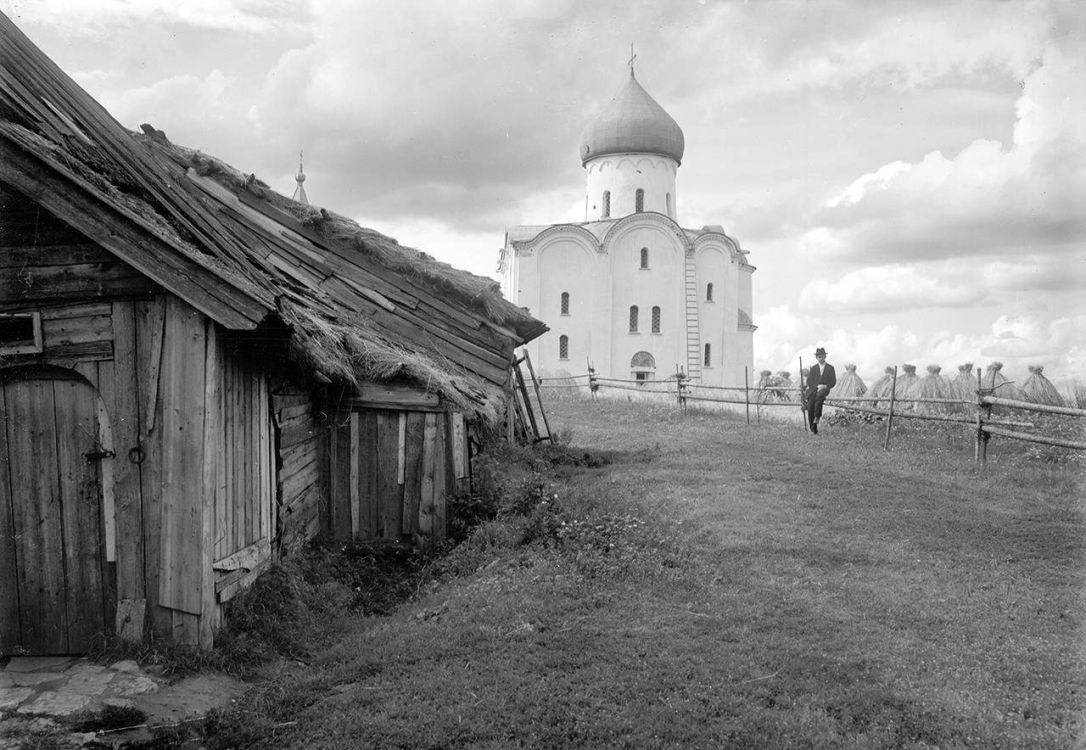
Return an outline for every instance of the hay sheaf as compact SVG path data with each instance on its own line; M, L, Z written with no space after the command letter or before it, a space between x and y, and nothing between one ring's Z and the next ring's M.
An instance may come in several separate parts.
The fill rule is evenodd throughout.
M874 382L868 390L867 395L873 397L873 403L878 404L879 400L884 400L888 401L893 389L893 378L894 369L891 365L884 368L884 374Z
M941 366L933 364L926 367L927 374L913 382L906 392L905 399L953 399L957 397L951 383L941 375ZM949 411L952 405L935 403L918 403L909 405L917 411L931 413L939 413Z
M1054 406L1067 406L1066 401L1052 382L1043 375L1043 366L1037 365L1032 365L1028 367L1030 375L1022 385L1021 390L1024 399L1033 403Z
M968 402L975 403L977 399L977 383L975 375L973 371L973 362L968 362L958 366L958 373L951 382L951 384L955 397Z
M839 397L856 397L863 396L868 390L862 379L856 372L856 365L851 363L845 364L845 373L839 378L833 391L833 395Z
M907 398L907 394L912 387L919 381L920 377L916 372L916 365L910 364L903 364L901 370L898 375L896 384L894 387L895 399L902 399Z
M996 360L987 366L982 377L982 387L986 389L992 389L994 396L1013 400L1023 400L1022 390L1002 373L1003 363Z

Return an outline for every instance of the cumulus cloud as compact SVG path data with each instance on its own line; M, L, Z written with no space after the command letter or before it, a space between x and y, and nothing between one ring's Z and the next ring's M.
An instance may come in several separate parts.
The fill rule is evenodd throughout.
M1079 52L1081 33L1045 48L1042 64L1024 79L1022 94L1017 103L1017 118L1011 147L986 139L975 141L951 158L936 150L915 163L895 161L860 177L830 199L803 241L814 256L840 262L900 262L966 256L994 259L1025 252L1067 258L1079 250L1086 235L1086 150L1086 103L1081 84L1086 77L1086 61ZM1068 274L1067 286L1081 282Z
M47 23L57 32L67 37L96 37L112 27L123 26L130 27L149 23L158 24L180 23L199 28L261 33L277 28L297 16L298 8L306 3L280 0L171 0L53 0L7 0L5 11L20 22Z
M800 295L800 309L805 310L820 310L828 312L863 312L898 311L921 307L963 307L975 305L985 297L984 289L974 286L951 283L926 275L915 266L897 264L888 266L868 267L849 272L834 281L814 280L805 286Z
M202 77L191 75L175 76L160 80L148 86L117 91L102 98L102 103L127 127L134 129L140 124L147 122L166 131L168 136L175 129L185 133L186 145L198 148L204 147L211 133L225 127L234 127L239 116L237 101L230 94L237 81L217 69Z

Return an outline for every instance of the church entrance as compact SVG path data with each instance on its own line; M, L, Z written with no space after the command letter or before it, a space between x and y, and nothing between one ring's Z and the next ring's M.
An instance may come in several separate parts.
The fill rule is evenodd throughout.
M634 380L640 385L654 380L655 368L655 359L649 352L642 351L635 354L631 360L630 368Z

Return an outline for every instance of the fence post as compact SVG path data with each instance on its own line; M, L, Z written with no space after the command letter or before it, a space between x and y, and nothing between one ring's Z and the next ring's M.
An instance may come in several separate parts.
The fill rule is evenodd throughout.
M898 368L895 366L893 371L891 392L890 397L889 412L885 436L884 447L885 451L890 449L890 443L891 431L893 420L895 399L896 395L896 381Z
M977 367L977 441L975 449L975 461L979 463L983 469L986 465L987 446L990 436L983 429L983 425L991 419L992 406L984 404L983 399L985 392L983 386L981 369ZM993 388L994 386L994 372L993 374Z
M686 408L686 401L684 389L685 381L686 377L683 369L677 365L676 370L677 396L681 411L685 412Z
M744 393L745 399L746 421L749 426L750 424L750 415L749 384L749 379L748 366L744 366Z

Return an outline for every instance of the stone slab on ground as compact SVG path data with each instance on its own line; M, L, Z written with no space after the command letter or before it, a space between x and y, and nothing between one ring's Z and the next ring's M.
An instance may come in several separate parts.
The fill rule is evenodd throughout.
M148 724L170 723L207 715L213 709L226 707L245 692L245 685L226 675L206 674L183 679L174 684L162 687L156 693L134 697L133 706L146 713L148 717Z
M43 714L53 716L68 716L88 707L92 700L91 696L73 693L65 690L47 691L39 694L32 700L24 703L16 710L20 713L29 714Z
M13 709L32 695L34 691L32 687L0 687L0 710L9 709Z
M61 671L78 661L76 657L54 656L21 657L17 656L11 658L9 663L3 671L10 672Z
M172 724L205 716L214 709L227 707L246 691L245 684L226 675L202 674L170 683L153 672L149 674L132 661L119 662L108 667L72 657L13 657L5 669L0 670L0 750L21 747L30 726L51 727L66 739L60 747L80 747L80 734L64 734L63 721L81 712L98 713L108 706L132 708L144 713L148 725ZM111 739L122 739L121 735L110 735ZM129 741L133 739L126 734L123 739ZM145 726L140 732L147 733Z
M13 686L29 686L42 685L65 680L65 675L53 672L15 672L7 675L10 679Z

